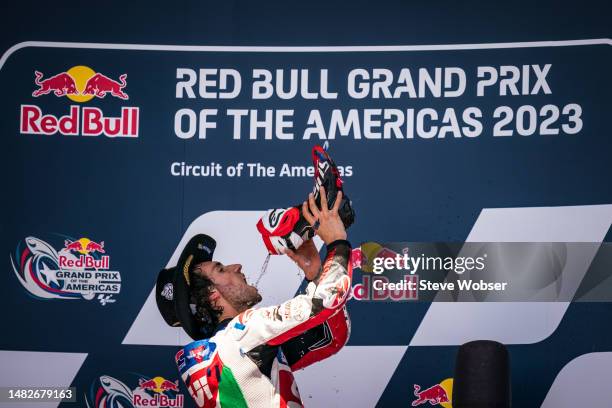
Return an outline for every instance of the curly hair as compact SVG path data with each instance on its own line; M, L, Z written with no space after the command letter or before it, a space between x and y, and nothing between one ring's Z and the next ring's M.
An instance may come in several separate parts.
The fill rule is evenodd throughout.
M195 272L195 270L199 268L195 267L189 271L191 284L190 297L190 302L195 305L196 311L195 318L200 323L203 333L207 336L212 335L219 322L219 318L223 310L221 307L214 307L214 306L209 299L209 295L214 288L214 283L209 279Z

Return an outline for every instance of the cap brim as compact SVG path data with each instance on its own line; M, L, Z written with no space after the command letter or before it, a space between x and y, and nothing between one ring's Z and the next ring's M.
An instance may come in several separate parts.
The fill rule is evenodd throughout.
M174 299L174 282L176 267L165 269L163 269L159 272L156 283L156 303L159 311L165 321L169 326L176 327L181 325L176 315Z
M208 235L203 234L199 234L190 239L180 255L174 274L173 287L174 285L174 306L176 317L187 334L195 340L201 339L207 336L202 332L202 328L194 316L196 306L191 304L191 285L189 273L193 266L201 262L212 261L214 250L216 246L216 241Z

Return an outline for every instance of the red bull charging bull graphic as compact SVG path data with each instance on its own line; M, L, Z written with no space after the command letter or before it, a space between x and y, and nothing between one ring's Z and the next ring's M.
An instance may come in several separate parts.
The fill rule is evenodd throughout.
M37 104L21 104L20 113L20 134L49 135L60 134L68 136L97 136L104 135L111 138L138 138L139 124L139 108L122 106L119 111L119 116L107 116L99 107L71 105L66 115L59 116L46 112ZM36 87L32 93L32 97L37 98L40 103L45 96L65 97L74 102L81 103L86 103L95 98L104 99L107 95L124 101L129 100L129 96L125 89L127 85L127 73L119 74L116 80L87 66L74 66L66 71L53 75L48 75L38 70L34 70L34 83Z
M184 405L184 394L180 393L178 380L171 381L161 376L150 377L142 376L137 376L133 374L134 378L134 386L129 386L124 382L108 375L103 375L94 381L90 388L89 393L84 396L88 408L118 408L122 407L126 408L131 407L135 408L146 407L173 407L182 408Z
M411 406L419 406L424 404L437 405L447 408L452 408L452 394L453 378L447 378L441 382L423 390L420 385L414 383L414 396L417 398L412 402Z
M94 95L97 97L104 98L108 92L109 94L115 97L126 100L129 99L128 95L121 90L127 86L126 80L127 74L120 75L119 79L120 83L100 73L96 73L94 76L88 79L82 95Z
M10 256L12 267L16 277L25 289L33 296L40 299L81 299L90 300L97 299L103 306L116 301L115 296L119 294L121 289L121 276L119 271L111 270L111 257L106 251L104 241L98 242L86 237L75 239L64 237L63 242L54 237L53 241L59 241L61 246L58 250L50 243L37 237L29 236L17 245L15 253Z
M42 81L43 75L40 71L35 71L35 84L40 87L32 93L32 96L37 97L53 92L55 96L63 96L69 94L74 95L78 94L75 81L70 74L63 72L43 80Z

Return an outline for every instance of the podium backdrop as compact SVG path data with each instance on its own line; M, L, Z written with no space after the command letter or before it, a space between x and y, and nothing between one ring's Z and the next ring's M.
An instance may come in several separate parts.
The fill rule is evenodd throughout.
M607 242L612 221L610 106L612 55L608 4L515 2L503 5L478 2L421 5L402 2L292 5L278 2L264 4L113 3L73 7L22 3L6 6L0 67L3 186L1 244L5 258L1 304L4 322L0 344L0 386L75 386L79 406L193 406L174 366L174 352L189 340L177 329L166 327L156 310L153 291L158 270L176 263L181 246L194 234L204 232L219 240L217 259L228 263L241 262L249 280L255 280L267 254L254 225L265 209L298 204L312 188L310 147L326 143L342 171L358 217L349 232L351 242L440 241ZM611 399L612 336L610 303L439 303L350 300L348 306L353 324L349 343L339 355L296 374L305 405L331 407L409 406L416 399L415 384L421 391L437 385L450 397L455 354L459 344L476 339L493 339L507 344L511 355L513 403L518 407L601 406ZM292 263L275 256L259 286L267 305L292 297L304 282ZM361 271L355 271L354 284L361 282Z

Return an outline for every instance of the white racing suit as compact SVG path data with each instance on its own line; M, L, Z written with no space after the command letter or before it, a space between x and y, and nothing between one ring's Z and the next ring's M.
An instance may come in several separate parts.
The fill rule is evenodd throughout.
M303 407L292 372L328 357L340 350L347 342L350 332L350 323L345 305L351 284L350 243L340 240L327 245L327 253L320 275L307 285L306 294L299 295L277 306L250 309L231 319L221 322L214 335L208 339L195 341L187 345L176 354L176 361L181 377L198 407L266 407Z

